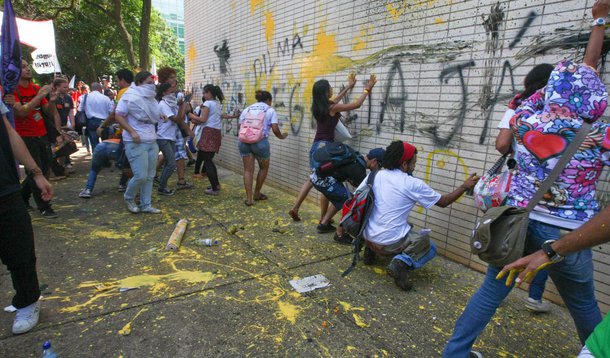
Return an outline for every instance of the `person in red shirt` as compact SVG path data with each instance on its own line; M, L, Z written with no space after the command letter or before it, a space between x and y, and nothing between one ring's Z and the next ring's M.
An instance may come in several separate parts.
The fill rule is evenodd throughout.
M54 120L54 126L58 133L65 135L61 129L61 122L54 103L57 96L50 85L39 87L32 82L32 72L27 62L23 59L21 76L17 87L14 93L15 129L25 143L31 155L44 174L48 176L52 156L42 111ZM32 192L38 209L44 217L51 218L58 217L51 207L50 201L43 200L41 190L36 186L33 172L25 170L27 175L22 184L22 196L29 207L29 196Z

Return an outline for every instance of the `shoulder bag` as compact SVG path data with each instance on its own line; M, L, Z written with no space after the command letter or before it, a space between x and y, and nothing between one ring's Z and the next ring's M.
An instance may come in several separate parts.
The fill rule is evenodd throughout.
M573 140L546 179L541 184L534 196L529 202L527 208L519 208L505 205L491 208L476 222L470 241L471 250L482 260L495 266L503 266L515 261L523 256L529 221L529 214L540 201L561 173L589 132L592 124L584 122Z

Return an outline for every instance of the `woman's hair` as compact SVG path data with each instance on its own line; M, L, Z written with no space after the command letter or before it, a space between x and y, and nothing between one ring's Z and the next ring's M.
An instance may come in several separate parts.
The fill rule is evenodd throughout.
M157 72L158 79L159 83L164 83L168 81L170 77L174 76L178 75L177 74L176 70L170 67L161 67Z
M269 91L257 90L255 94L255 97L258 102L266 102L272 100L272 96Z
M161 101L161 100L163 97L165 92L172 86L170 83L166 82L161 84L157 87L156 95L155 97L157 101Z
M522 94L522 98L525 99L531 96L538 90L544 87L547 83L549 79L550 75L554 68L554 66L550 64L540 64L536 66L529 72L525 78L524 83L525 88Z
M137 73L134 79L136 85L140 85L149 77L153 75L150 72L146 71L141 71Z
M326 80L322 79L315 82L313 86L312 93L312 100L311 111L315 119L319 121L325 121L329 116L329 101L328 96L330 89L330 83Z
M401 163L401 159L404 152L404 146L402 141L398 140L392 142L386 149L386 153L383 162L383 167L387 169L396 169L400 167ZM417 148L414 153L414 155L417 154Z
M53 86L56 87L57 87L64 83L68 83L68 80L62 77L58 77L53 80Z
M221 104L224 100L224 95L220 87L212 84L206 84L203 88L204 93L205 92L210 92L214 97L214 98L218 99ZM205 99L202 100L205 101Z

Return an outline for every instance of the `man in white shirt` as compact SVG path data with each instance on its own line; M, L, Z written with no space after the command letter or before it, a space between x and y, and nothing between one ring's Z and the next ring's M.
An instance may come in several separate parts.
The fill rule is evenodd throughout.
M440 195L423 181L412 176L417 160L417 151L414 146L406 142L394 141L387 147L383 162L384 170L378 171L373 183L374 205L364 232L367 246L375 253L386 256L395 255L388 267L388 274L395 279L395 283L403 290L409 290L413 287L409 279L408 271L413 268L417 268L434 256L433 245L425 235L416 234L407 220L410 212L417 203L427 209L433 206L445 207L453 203L466 191L474 187L479 178L474 173L461 185L451 193ZM361 185L366 185L366 178Z
M99 138L96 132L97 129L100 125L114 110L114 103L108 97L103 94L103 86L99 83L95 82L91 84L91 91L85 98L81 100L78 110L80 111L84 110L86 114L87 118L86 134L90 141L92 148L92 153L99 142Z

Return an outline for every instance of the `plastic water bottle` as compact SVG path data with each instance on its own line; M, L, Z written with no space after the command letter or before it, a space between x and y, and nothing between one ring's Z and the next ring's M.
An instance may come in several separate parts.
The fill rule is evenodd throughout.
M206 246L210 246L210 247L214 245L218 245L219 243L219 241L218 240L210 239L205 239L204 238L203 243Z
M43 351L42 358L57 358L57 354L51 347L51 342L49 341L45 341L43 344Z

